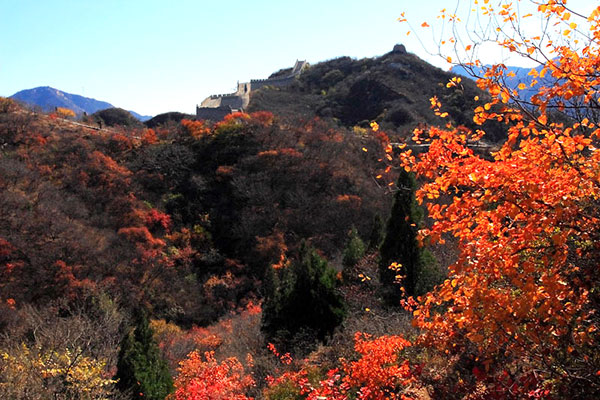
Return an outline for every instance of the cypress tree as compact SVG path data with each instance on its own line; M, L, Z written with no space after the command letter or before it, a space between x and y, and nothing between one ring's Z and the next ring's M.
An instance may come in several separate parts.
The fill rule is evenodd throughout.
M383 294L386 302L393 305L398 304L402 294L396 280L397 275L405 276L402 282L406 295L414 295L420 270L424 265L425 256L417 240L417 233L423 217L422 212L415 200L416 183L413 174L402 169L397 182L398 190L395 195L390 217L386 227L386 234L380 249L380 258L379 273L381 282L383 286ZM388 268L394 262L401 264L401 269L396 271Z
M348 242L343 252L343 258L342 262L344 267L349 268L355 266L360 259L364 256L365 252L365 247L364 243L360 237L355 227L352 228L348 236Z
M371 232L368 245L368 250L371 251L375 250L379 248L384 238L384 231L385 225L382 217L378 214L376 214L373 220Z
M140 399L163 400L173 389L173 383L167 362L161 358L159 348L153 337L153 332L149 325L145 311L138 311L135 318L135 328L130 330L123 339L118 357L116 379L118 379L117 386L122 392L130 393L133 399Z
M327 261L318 255L316 251L303 243L301 247L299 257L291 266L277 271L279 276L277 284L265 300L263 315L263 329L268 339L293 345L294 336L308 333L320 340L325 340L342 321L345 315L345 310L342 298L336 291L336 271L328 265Z

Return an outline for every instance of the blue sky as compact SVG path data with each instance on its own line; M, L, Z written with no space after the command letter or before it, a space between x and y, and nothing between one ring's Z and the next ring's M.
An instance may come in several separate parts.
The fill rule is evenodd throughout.
M404 43L408 50L443 68L447 68L439 58L429 57L414 35L406 36L407 26L396 21L402 11L417 25L425 19L433 21L441 8L456 5L456 0L369 0L278 0L230 1L178 0L165 1L149 0L0 0L0 96L9 96L20 90L41 86L50 86L68 92L95 98L142 114L153 115L168 111L195 112L195 105L211 94L233 91L237 81L266 77L278 69L292 66L296 59L305 59L313 63L341 56L360 58L378 56L390 51L395 43ZM578 0L574 3L597 3L591 0Z

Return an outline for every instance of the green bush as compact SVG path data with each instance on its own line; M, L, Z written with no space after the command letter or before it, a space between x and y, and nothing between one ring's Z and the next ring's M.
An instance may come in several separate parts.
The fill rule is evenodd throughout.
M281 344L285 347L292 348L301 343L305 345L316 339L323 340L332 334L334 330L343 320L345 316L345 309L342 298L336 289L336 272L328 264L326 260L319 256L315 250L302 243L298 259L294 261L290 267L274 271L264 304L262 328L266 335L267 340Z
M118 357L116 379L118 379L117 386L122 392L131 394L133 399L140 399L163 400L173 389L173 383L167 362L161 358L159 349L153 337L153 332L149 325L145 311L136 312L136 327L129 331L123 339Z
M342 262L344 267L351 267L355 266L360 259L364 256L366 250L365 245L354 226L348 234L349 239L346 247L343 252L343 260Z

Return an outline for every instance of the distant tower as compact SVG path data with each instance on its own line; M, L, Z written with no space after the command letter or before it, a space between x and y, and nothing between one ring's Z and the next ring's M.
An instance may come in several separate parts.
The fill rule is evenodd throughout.
M396 44L394 47L392 52L396 54L406 54L407 52L405 46L402 44Z

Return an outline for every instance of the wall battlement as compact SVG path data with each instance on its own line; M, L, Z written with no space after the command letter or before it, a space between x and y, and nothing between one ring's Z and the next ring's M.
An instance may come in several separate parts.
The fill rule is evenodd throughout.
M227 97L237 96L237 92L233 92L235 93L221 94L215 94L208 96L213 99Z
M235 93L211 95L202 101L201 105L196 107L196 117L199 119L219 120L229 113L236 111L242 111L246 109L250 100L250 94L253 90L257 90L266 86L270 86L281 87L290 85L302 72L309 64L305 61L296 60L291 72L287 76L263 79L251 79L250 82L238 83L237 91Z

